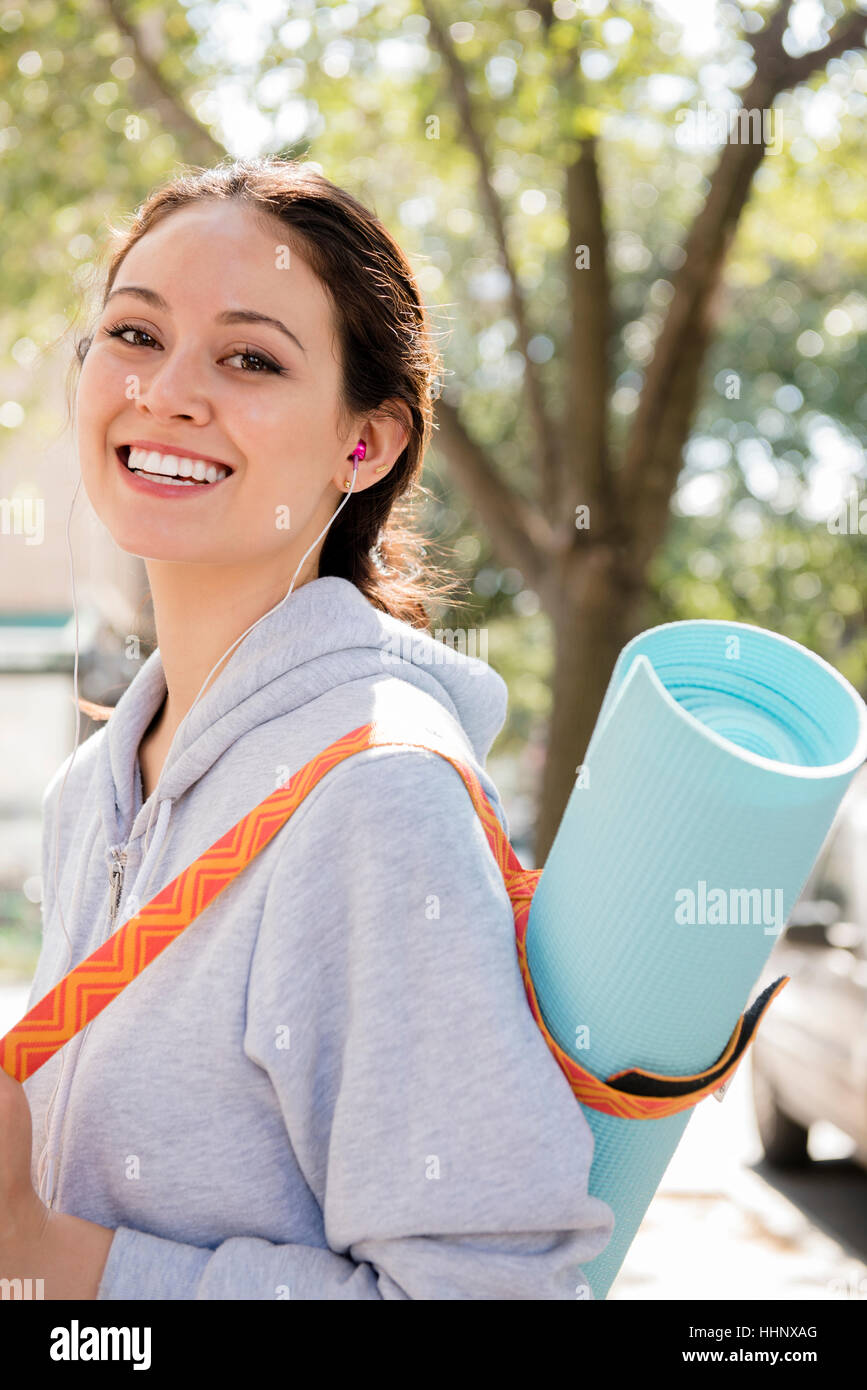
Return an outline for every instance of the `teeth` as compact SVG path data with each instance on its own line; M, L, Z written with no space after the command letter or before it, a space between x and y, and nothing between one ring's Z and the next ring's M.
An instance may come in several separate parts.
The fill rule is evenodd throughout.
M141 469L134 469L136 475L158 483L179 486L197 486L192 480L176 478L168 475L157 474L153 474Z
M156 481L212 483L219 481L228 476L228 470L221 466L180 456L162 454L156 451L149 451L133 447L130 451L127 466L131 471L147 476Z

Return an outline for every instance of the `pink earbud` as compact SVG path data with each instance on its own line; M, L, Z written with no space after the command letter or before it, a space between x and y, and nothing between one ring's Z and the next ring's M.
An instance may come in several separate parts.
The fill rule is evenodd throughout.
M366 455L366 441L360 440L353 453L353 464L354 470L357 470L358 463L364 459Z

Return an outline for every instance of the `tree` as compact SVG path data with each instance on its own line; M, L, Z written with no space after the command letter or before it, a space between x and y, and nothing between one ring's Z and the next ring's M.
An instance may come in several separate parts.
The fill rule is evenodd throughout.
M688 544L671 508L693 426L707 414L708 372L723 330L730 348L738 338L722 312L733 291L725 276L767 149L767 127L747 115L773 112L782 95L825 76L864 44L867 15L828 0L822 42L807 52L791 35L793 3L720 5L728 42L745 75L725 104L740 137L725 140L699 176L691 216L661 218L649 284L629 285L610 251L619 236L638 236L640 208L624 203L617 167L640 159L622 134L638 82L661 69L700 92L690 60L670 44L653 6L635 3L468 3L456 22L438 0L392 0L359 18L344 7L296 5L243 76L271 130L262 143L287 154L323 160L329 177L349 182L372 206L424 199L427 189L474 198L473 260L499 266L505 291L488 312L476 302L460 304L475 333L510 334L512 383L503 391L479 386L465 335L457 338L438 409L435 448L462 503L495 556L538 595L552 637L551 708L534 852L542 863L567 801L617 654L648 618L681 616L683 604L659 583L689 547L735 555L738 543L720 527L693 525ZM175 159L211 164L226 152L200 100L233 65L232 55L203 57L202 37L191 26L221 9L94 0L51 18L53 49L73 55L62 66L66 102L36 90L28 67L13 76L12 105L61 133L40 168L23 140L6 153L16 209L25 208L27 224L15 233L10 272L47 303L50 249L32 254L32 223L61 205L65 219L83 228L172 172ZM498 157L506 146L520 168L560 187L564 232L547 222L529 247ZM624 367L623 338L640 297L660 289L632 376L635 405L628 415L611 408ZM422 258L452 266L465 241L447 242L443 215L418 235ZM405 45L403 66L383 71L375 59L393 31ZM69 95L107 110L103 124L75 119ZM18 50L36 50L40 8L34 5ZM287 135L287 112L302 102L307 108L298 134ZM663 174L660 155L644 171L644 188ZM850 603L849 558L835 560ZM589 74L598 62L610 62L604 83ZM808 290L819 305L828 290L818 283ZM787 212L776 203L771 212L780 226Z
M552 620L555 649L552 712L535 847L535 862L543 863L571 792L576 770L569 750L585 750L616 658L625 641L639 629L651 562L667 531L670 504L698 399L701 370L713 333L713 308L727 254L765 150L765 139L724 144L706 196L685 241L682 264L673 276L673 292L648 366L631 428L621 449L612 450L608 420L611 300L606 251L608 241L596 134L577 134L566 157L564 176L569 233L565 283L570 312L567 403L559 418L545 406L539 371L529 355L528 313L512 264L499 201L493 189L484 140L476 124L462 64L431 0L423 0L433 40L442 54L468 146L477 162L479 189L509 279L511 308L526 363L525 389L539 467L539 493L532 501L519 497L498 474L488 452L472 440L457 409L444 399L439 408L441 435L454 475L503 551L542 595ZM806 80L835 57L864 42L867 14L850 13L839 20L820 49L792 57L783 46L792 0L783 0L752 39L755 72L740 94L743 111L770 111L781 92ZM566 112L583 107L577 42L556 63L556 86ZM533 3L551 39L559 27L549 0ZM590 526L582 530L571 525L576 505L589 507Z

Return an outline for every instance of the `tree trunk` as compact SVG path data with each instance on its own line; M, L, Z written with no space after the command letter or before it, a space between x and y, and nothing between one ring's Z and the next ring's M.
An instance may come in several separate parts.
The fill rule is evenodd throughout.
M639 631L645 590L619 573L614 553L606 547L597 547L583 554L573 552L559 567L560 575L549 605L553 625L554 669L552 684L552 709L547 738L548 751L540 787L533 854L536 867L543 866L570 796L617 657L624 644ZM563 751L558 757L551 754L554 749Z

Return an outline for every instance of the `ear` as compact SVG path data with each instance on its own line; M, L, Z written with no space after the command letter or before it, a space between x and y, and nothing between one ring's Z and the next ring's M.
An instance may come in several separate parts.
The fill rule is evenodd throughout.
M378 412L368 421L368 432L361 431L359 436L364 438L367 444L365 464L370 461L373 451L378 455L373 466L377 466L387 463L389 467L399 458L411 436L412 426L412 415L409 407L403 400L393 399L387 403L400 415L400 422L391 415Z
M352 489L353 495L381 481L388 473L405 448L411 435L412 417L408 406L403 401L394 401L395 405L400 414L400 420L379 411L361 423L353 443L362 438L367 446L364 460L359 463L355 485ZM352 479L353 465L348 455L333 480L338 491L345 496L347 490L344 485Z

